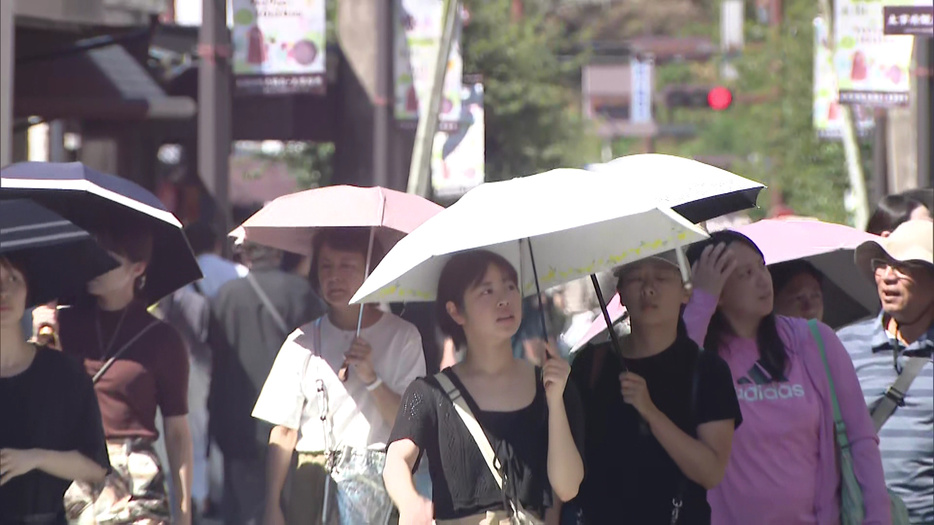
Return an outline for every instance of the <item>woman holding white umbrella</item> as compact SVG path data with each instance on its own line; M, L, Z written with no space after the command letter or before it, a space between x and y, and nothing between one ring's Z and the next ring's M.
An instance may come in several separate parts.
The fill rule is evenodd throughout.
M454 255L445 265L438 283L437 304L443 330L458 344L467 347L464 361L430 378L416 380L406 391L390 440L383 480L400 511L400 523L411 524L445 523L464 524L495 523L510 516L522 523L537 523L553 503L552 494L565 501L575 497L583 477L583 430L579 400L573 388L566 388L570 366L548 345L549 358L541 369L513 356L511 341L521 322L521 297L516 270L506 259L489 251L477 250ZM417 494L411 475L421 457L428 457L433 489L432 502Z

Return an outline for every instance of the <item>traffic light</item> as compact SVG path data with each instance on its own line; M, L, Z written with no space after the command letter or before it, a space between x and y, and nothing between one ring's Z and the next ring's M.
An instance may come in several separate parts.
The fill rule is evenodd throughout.
M731 105L733 97L730 89L720 86L715 87L688 85L677 85L664 88L664 99L668 107L703 108L719 111L725 110Z
M707 97L708 106L715 111L721 111L727 109L731 105L733 98L731 91L727 88L721 86L717 86L709 91Z

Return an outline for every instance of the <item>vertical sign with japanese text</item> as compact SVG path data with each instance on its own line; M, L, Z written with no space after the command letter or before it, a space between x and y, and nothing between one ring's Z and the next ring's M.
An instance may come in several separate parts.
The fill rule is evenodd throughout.
M256 94L279 95L302 93L324 93L326 89L326 19L325 0L232 0L234 26L232 31L233 59L236 93L241 94Z
M634 123L649 123L653 121L652 110L652 78L654 61L651 59L642 59L634 58L630 60L631 88L630 121Z

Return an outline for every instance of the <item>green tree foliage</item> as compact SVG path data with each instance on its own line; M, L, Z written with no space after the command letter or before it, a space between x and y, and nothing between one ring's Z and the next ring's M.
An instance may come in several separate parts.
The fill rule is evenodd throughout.
M658 66L656 89L660 90L667 84L725 84L734 91L736 101L727 111L716 112L706 109L674 109L670 120L675 123L690 123L696 125L697 135L689 140L659 139L656 145L657 151L687 156L708 155L734 158L731 170L738 174L760 181L770 186L758 203L767 209L771 200L769 191L781 190L785 202L798 214L839 222L849 220L843 201L848 184L842 145L837 141L819 139L812 125L813 41L814 37L813 20L819 10L814 0L784 0L784 15L781 26L771 28L755 22L752 7L747 12L746 49L731 62L740 75L732 83L719 80L720 60L704 64L671 63ZM690 34L697 34L702 27L714 41L719 37L719 0L705 7L705 12L690 29ZM620 141L614 147L616 155L639 152L642 146L630 141ZM663 123L668 117L664 109L658 108Z
M596 146L580 116L579 88L580 70L584 57L581 53L570 57L562 53L581 35L568 36L560 25L548 22L543 7L546 2L525 1L525 14L520 20L512 20L510 14L511 0L467 0L463 3L471 15L463 36L465 73L480 73L483 77L486 132L486 180L501 180L563 166L580 166L592 159Z

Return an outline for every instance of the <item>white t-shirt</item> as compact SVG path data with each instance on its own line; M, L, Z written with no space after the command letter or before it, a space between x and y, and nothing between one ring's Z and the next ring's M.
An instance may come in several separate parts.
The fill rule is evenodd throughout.
M292 333L281 348L251 415L272 424L300 430L296 450L300 452L320 452L326 449L324 430L320 417L316 380L322 379L327 394L328 414L333 434L331 447L346 446L365 448L384 448L394 422L383 419L371 394L352 370L346 383L340 381L337 374L344 360L344 355L354 338L354 331L339 330L325 317L304 325ZM361 331L361 336L372 346L372 359L377 376L394 392L401 395L413 380L427 373L420 334L412 324L385 311L376 323ZM316 323L320 323L322 347L320 353L314 351Z

